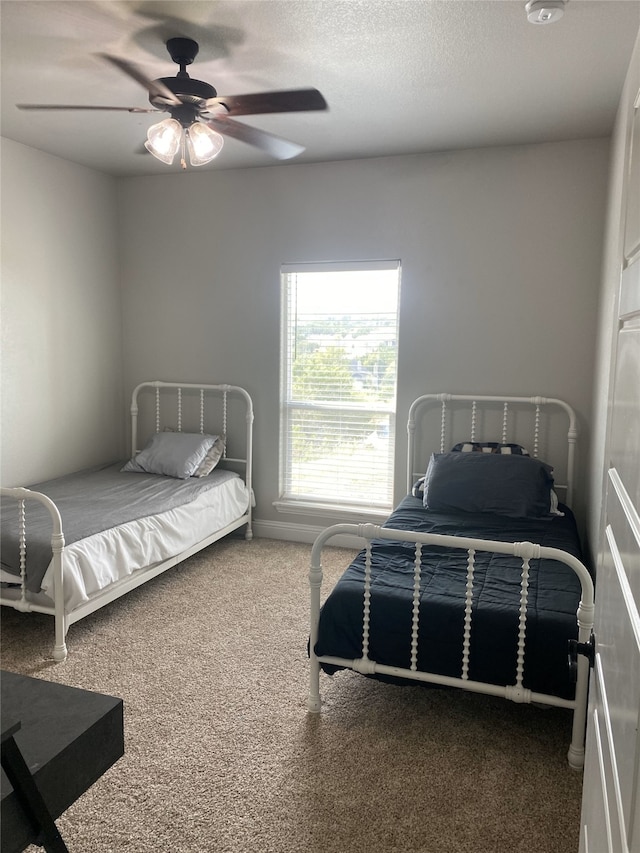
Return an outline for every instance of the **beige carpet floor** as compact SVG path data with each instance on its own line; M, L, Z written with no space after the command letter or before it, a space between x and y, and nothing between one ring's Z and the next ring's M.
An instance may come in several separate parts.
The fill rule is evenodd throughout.
M126 755L60 818L59 825L71 853L301 853L531 853L575 853L578 848L581 777L567 766L566 755L570 737L570 715L457 691L386 685L349 672L322 678L323 712L313 716L306 711L309 546L275 541L230 539L215 545L69 629L67 662L56 664L47 659L52 643L52 619L2 609L2 668L124 698ZM323 561L326 581L336 580L352 552L329 548Z

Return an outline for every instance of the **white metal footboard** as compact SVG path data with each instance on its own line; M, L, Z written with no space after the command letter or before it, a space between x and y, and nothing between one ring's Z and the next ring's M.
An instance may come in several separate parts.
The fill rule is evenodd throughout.
M523 686L529 567L531 559L545 558L563 562L575 572L581 582L581 600L577 611L578 643L588 643L593 625L594 609L594 586L588 570L578 559L566 552L528 542L511 543L391 529L371 524L338 524L325 529L313 543L309 577L311 601L309 711L319 712L321 707L319 687L320 664L324 663L371 675L380 674L464 689L470 691L503 697L519 703L538 703L573 709L572 737L568 753L569 765L575 769L581 769L584 762L584 740L589 672L589 664L586 656L578 655L575 699L570 700L531 691ZM468 678L470 649L475 556L476 550L516 556L522 558L520 609L516 671L514 684L504 686L473 681ZM466 550L468 555L463 651L459 678L419 671L417 665L419 598L422 549L427 544ZM369 609L371 593L371 548L373 539L412 542L416 545L410 669L379 664L368 657L369 623ZM333 536L345 534L365 539L364 617L362 633L363 651L361 659L351 660L330 656L315 656L314 649L318 638L322 577L321 550Z
M55 661L64 661L67 655L66 636L68 626L65 613L63 575L64 551L65 544L60 514L54 502L44 494L21 487L0 489L0 496L13 498L18 501L19 528L20 544L19 548L20 562L20 578L19 597L5 602L15 609L24 612L39 612L51 615L51 606L41 605L28 600L26 584L26 550L25 509L27 500L34 500L44 505L51 517L52 525L52 534L51 541L54 587L54 596L53 613L55 620L55 642L52 654Z

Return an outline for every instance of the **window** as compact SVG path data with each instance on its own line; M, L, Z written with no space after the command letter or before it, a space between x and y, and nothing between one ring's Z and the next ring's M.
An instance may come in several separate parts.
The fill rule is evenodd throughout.
M281 501L275 504L290 511L296 507L334 507L386 511L392 508L400 267L399 260L348 264L287 265L282 268L281 414Z

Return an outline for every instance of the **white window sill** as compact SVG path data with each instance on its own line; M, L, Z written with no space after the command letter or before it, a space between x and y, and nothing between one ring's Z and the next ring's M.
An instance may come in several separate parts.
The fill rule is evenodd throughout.
M345 522L350 517L360 521L364 518L375 522L385 520L391 512L391 506L388 509L363 505L359 506L317 503L306 501L278 500L272 504L278 512L311 516L324 516L337 518Z

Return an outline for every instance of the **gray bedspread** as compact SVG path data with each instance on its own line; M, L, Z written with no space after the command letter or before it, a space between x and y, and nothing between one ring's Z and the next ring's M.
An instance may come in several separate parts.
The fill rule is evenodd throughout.
M89 469L30 486L30 490L42 492L55 502L60 512L66 545L125 523L173 509L193 500L200 494L237 475L230 471L217 469L206 477L183 480L152 474L121 472L124 461ZM34 593L38 591L51 558L51 543L52 527L49 512L38 501L27 501L26 508L27 551L28 556L27 588ZM19 575L19 544L17 502L3 498L1 525L1 561L3 570Z

